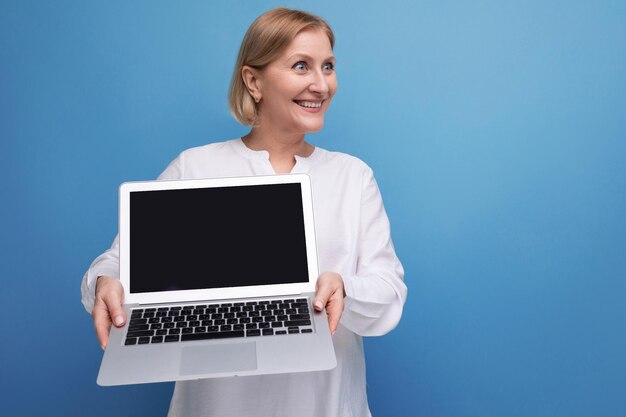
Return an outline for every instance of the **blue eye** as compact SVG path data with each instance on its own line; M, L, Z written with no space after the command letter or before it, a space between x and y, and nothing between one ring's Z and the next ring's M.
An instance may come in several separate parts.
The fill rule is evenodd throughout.
M298 71L303 71L307 69L307 66L305 62L301 61L300 61L295 64L294 64L292 68Z
M328 71L333 71L335 67L333 63L329 62L325 64L324 63L323 70Z

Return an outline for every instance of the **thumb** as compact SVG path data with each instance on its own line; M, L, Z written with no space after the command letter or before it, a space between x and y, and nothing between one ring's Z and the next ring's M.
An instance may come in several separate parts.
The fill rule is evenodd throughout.
M108 295L104 300L107 305L110 315L111 319L113 323L116 327L121 327L125 324L126 320L126 315L122 307L121 302L122 301L118 294L113 293Z

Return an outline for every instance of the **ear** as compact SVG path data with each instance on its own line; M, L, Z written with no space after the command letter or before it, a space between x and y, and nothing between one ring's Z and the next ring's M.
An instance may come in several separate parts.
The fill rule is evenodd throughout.
M260 101L262 97L260 77L260 72L256 69L246 65L242 67L241 73L243 81L250 94L256 103Z

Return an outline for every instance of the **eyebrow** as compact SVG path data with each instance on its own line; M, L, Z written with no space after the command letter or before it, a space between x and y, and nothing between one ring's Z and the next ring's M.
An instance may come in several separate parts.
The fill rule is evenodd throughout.
M313 57L305 53L297 52L291 55L287 58L288 62L297 57L305 58L303 59L308 60L312 61L315 60ZM336 62L336 59L334 55L332 55L322 60L325 62L329 61L333 61Z

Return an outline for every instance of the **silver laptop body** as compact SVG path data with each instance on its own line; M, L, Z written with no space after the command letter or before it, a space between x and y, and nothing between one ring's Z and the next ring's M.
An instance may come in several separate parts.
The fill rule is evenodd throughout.
M237 376L329 370L337 365L325 311L315 312L311 304L318 272L310 179L306 174L255 177L137 182L123 183L120 188L119 234L120 240L120 279L124 287L127 322L123 328L112 327L96 383L103 386Z

